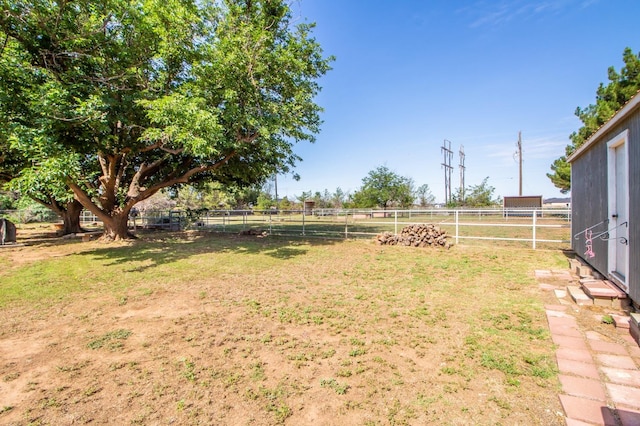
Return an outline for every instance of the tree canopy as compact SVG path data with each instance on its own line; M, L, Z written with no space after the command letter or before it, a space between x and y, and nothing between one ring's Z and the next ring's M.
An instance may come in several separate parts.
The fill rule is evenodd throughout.
M466 207L488 207L498 205L502 203L501 197L494 198L495 188L488 183L489 177L485 177L479 185L470 185L465 188L463 193L459 187L453 197L453 199L447 206L452 208L465 206Z
M415 191L415 197L418 201L419 207L427 207L433 205L435 202L435 196L431 192L430 188L428 184L423 184L418 187Z
M69 2L1 0L0 23L0 98L13 100L1 108L0 144L5 140L19 157L29 160L16 177L37 176L55 182L105 223L105 238L119 239L127 236L126 219L133 206L164 188L210 181L229 186L245 186L263 181L276 172L288 173L300 159L293 151L293 143L314 140L319 130L321 109L313 99L320 89L318 79L330 69L331 58L323 57L322 50L311 34L314 24L292 24L290 10L283 0L235 0L213 1L183 0L84 0Z
M618 111L627 101L637 93L640 88L640 54L634 54L630 48L626 48L623 53L624 65L618 73L613 66L608 69L608 84L601 83L596 92L596 103L584 108L577 107L575 114L583 123L582 127L570 135L571 143L565 147L565 154L554 161L551 166L552 173L546 174L552 182L563 193L569 192L571 187L571 171L567 158Z
M415 198L413 188L413 181L409 178L401 176L390 170L385 166L381 166L369 172L367 176L362 179L363 186L353 194L352 199L354 207L361 208L381 208L396 207L409 208L413 203Z
M486 207L493 206L497 204L501 204L502 201L500 197L494 199L495 188L488 184L488 177L485 177L479 185L470 185L465 191L464 205L471 207Z

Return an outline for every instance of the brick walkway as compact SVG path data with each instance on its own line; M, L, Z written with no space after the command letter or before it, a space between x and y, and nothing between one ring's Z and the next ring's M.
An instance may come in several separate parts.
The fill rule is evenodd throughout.
M609 334L591 330L583 322L577 321L581 313L606 314L612 313L597 307L579 306L564 294L565 287L578 280L567 271L536 271L536 277L542 290L554 290L558 303L545 306L548 322L552 337L557 349L556 354L562 391L559 398L565 413L567 426L601 425L622 426L640 426L640 349L629 333L628 318L622 312L615 316L616 327L610 326Z

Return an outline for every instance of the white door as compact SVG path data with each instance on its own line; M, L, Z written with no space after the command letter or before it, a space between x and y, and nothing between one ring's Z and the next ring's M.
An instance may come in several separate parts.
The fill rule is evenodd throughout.
M628 188L628 131L624 131L608 143L608 194L609 225L608 256L610 277L628 293L627 275L629 267L628 242L628 199L629 195Z

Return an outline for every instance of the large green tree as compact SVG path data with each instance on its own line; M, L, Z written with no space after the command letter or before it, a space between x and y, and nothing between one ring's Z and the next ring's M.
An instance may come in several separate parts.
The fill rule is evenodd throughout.
M499 196L494 199L495 188L488 183L489 177L485 177L480 184L467 186L462 193L459 187L453 196L453 200L446 205L450 208L463 207L488 207L502 204L502 198ZM464 199L462 196L464 193Z
M32 106L33 88L42 83L43 79L39 72L30 66L29 57L15 40L0 30L1 45L0 50L0 183L24 197L28 197L57 213L62 219L64 224L63 233L68 234L82 231L80 220L82 206L74 197L72 192L65 183L63 174L52 172L48 166L56 163L56 159L44 156L37 152L35 158L24 153L31 145L14 146L16 129L26 129L38 119L37 111ZM32 167L34 158L38 160L37 168ZM60 169L57 164L54 169Z
M384 166L381 166L369 172L367 176L362 179L363 186L353 194L352 199L353 206L357 208L383 208L396 207L407 208L411 206L414 200L413 181L409 178L401 176Z
M618 73L613 66L608 69L608 84L600 84L596 93L596 103L584 108L577 107L575 114L583 123L582 127L570 135L571 143L565 147L565 154L554 161L551 166L552 173L546 174L552 182L563 193L569 192L571 187L571 171L567 158L585 142L633 96L640 90L640 53L636 55L630 48L626 48L623 53L624 65Z
M435 197L432 193L428 184L423 184L418 187L415 191L415 196L418 201L419 207L427 207L433 205L435 202Z
M10 144L27 158L34 172L61 176L79 202L104 222L106 239L127 238L127 218L134 205L165 188L210 181L232 186L244 186L263 181L276 172L288 172L299 159L293 152L293 143L313 140L320 127L320 107L313 101L320 88L316 80L329 70L330 58L325 58L319 45L311 35L313 24L292 25L289 9L284 0L80 0L72 2L45 0L15 1L1 0L0 28L25 65L22 74L31 78L24 87L26 99L14 109L25 108L28 120L10 120Z
M488 184L488 177L485 177L479 185L470 185L465 191L465 197L462 201L464 206L475 207L487 207L501 204L502 201L500 197L494 198L495 188Z

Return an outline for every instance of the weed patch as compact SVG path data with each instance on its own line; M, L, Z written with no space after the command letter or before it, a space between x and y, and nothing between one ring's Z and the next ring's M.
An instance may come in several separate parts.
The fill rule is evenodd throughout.
M329 388L335 391L335 393L339 395L343 395L346 394L348 389L349 389L349 385L348 384L340 383L336 380L334 379L323 379L320 383L322 388Z
M107 333L100 337L89 342L87 345L88 348L96 350L105 347L110 350L113 351L120 349L124 346L123 340L126 340L133 333L129 330L124 329L120 329L115 331Z

